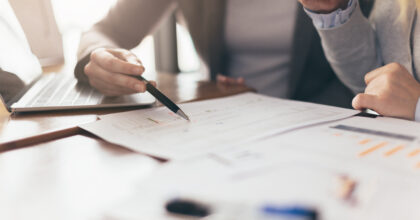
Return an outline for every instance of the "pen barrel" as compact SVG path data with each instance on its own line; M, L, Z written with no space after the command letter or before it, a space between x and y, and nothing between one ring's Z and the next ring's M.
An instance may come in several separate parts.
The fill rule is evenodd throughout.
M176 105L175 103L174 103L150 83L147 83L146 86L146 90L150 93L160 102L167 107L173 112L176 113L179 109Z

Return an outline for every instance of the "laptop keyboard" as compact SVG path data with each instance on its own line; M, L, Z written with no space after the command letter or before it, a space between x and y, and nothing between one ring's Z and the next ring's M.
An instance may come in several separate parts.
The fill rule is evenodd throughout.
M92 105L99 103L103 96L98 92L91 87L77 84L77 80L71 76L64 76L57 74L46 84L34 98L34 99L30 101L29 106L33 107L52 106Z

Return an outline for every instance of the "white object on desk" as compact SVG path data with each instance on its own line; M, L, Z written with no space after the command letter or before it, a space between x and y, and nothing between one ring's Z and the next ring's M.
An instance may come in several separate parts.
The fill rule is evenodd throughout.
M190 116L191 122L186 121L172 113L165 107L120 113L103 116L101 120L93 123L82 125L80 127L101 137L109 142L121 145L137 151L168 159L180 159L205 153L217 149L241 144L253 140L265 137L301 127L323 122L346 118L357 113L357 111L322 105L279 99L252 93L246 93L229 97L191 103L179 105L186 114Z
M420 167L415 166L420 159L420 152L413 156L412 152L419 148L418 137L420 127L418 123L388 118L379 118L375 119L355 117L348 119L294 131L263 140L252 142L232 148L215 151L208 155L171 163L156 173L139 187L138 193L106 215L116 219L169 219L163 208L167 200L176 197L198 198L203 201L223 201L250 204L296 204L313 205L319 210L324 220L342 219L347 220L370 220L374 219L389 220L399 219L416 220L420 218L420 209L418 209L420 190ZM344 175L351 177L357 184L354 194L354 204L336 196L335 187L337 177ZM406 143L405 149L393 153L389 153L402 142ZM358 128L352 131L334 128L339 125ZM385 141L387 145L372 151L366 151ZM368 154L359 155L363 152L369 152ZM370 142L362 141L369 138Z

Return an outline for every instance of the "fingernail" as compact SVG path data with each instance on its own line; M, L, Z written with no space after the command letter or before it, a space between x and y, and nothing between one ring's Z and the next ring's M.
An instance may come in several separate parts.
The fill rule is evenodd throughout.
M135 87L134 87L136 91L142 92L143 89L142 85L138 84L136 84Z
M134 67L133 70L135 73L142 73L143 69L144 68L138 67Z

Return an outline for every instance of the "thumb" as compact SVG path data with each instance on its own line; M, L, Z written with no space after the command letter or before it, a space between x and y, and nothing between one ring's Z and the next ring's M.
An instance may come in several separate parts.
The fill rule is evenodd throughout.
M122 49L115 49L113 50L108 50L108 52L112 54L114 56L121 60L122 60L131 64L138 65L142 66L144 68L143 64L142 63L137 57L135 54L129 51Z
M353 99L352 104L353 108L357 109L358 110L368 109L372 109L376 111L378 107L378 103L379 104L377 96L369 94L364 93L360 93Z

